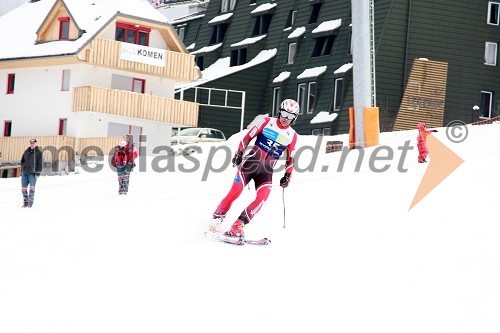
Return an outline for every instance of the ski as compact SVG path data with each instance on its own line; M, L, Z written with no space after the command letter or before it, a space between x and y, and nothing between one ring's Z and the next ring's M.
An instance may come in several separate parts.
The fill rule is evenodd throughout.
M245 243L247 244L260 246L265 245L269 245L271 242L271 240L267 238L263 238L259 240L249 240L245 239Z
M211 240L222 242L229 244L241 246L246 244L259 246L266 245L270 244L271 241L267 238L264 238L257 240L246 239L237 237L231 237L225 236L222 234L212 233L207 231L205 234L206 237Z

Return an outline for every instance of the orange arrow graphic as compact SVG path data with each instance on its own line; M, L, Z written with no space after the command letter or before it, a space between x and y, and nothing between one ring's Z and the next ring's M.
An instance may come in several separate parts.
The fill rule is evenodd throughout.
M427 169L420 183L409 209L410 210L434 189L438 185L454 171L459 166L465 161L432 135L429 135L427 139L427 144L431 158Z

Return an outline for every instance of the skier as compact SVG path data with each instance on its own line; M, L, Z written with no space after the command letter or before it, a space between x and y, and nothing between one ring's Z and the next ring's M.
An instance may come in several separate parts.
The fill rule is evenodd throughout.
M30 139L30 145L25 151L21 159L21 165L22 175L21 179L23 200L23 208L31 208L33 204L34 200L35 192L35 187L37 180L40 175L42 171L42 162L43 160L42 153L37 146L37 139ZM29 191L27 190L29 185Z
M271 191L273 170L276 163L285 150L287 157L284 176L280 179L280 185L284 188L289 185L293 168L294 158L294 151L297 139L297 134L291 126L297 119L299 112L299 106L297 102L291 99L286 99L280 104L278 118L264 117L251 129L247 133L239 144L238 149L232 160L233 166L239 167L228 195L220 203L213 214L213 218L209 225L209 231L213 233L220 233L221 224L234 201L240 196L244 187L253 179L255 184L256 192L256 198L240 215L230 228L223 234L226 236L244 238L244 228L263 206ZM244 158L243 152L253 138L256 138L255 145Z
M128 189L130 177L130 173L135 165L135 159L137 158L138 154L137 150L131 145L127 141L122 140L119 145L115 147L115 151L114 155L112 159L112 165L116 167L118 177L119 189L119 195L126 194L128 193Z
M426 136L434 132L437 132L437 130L427 130L426 128L426 124L424 123L420 123L417 125L418 133L419 131L417 138L417 145L419 153L418 158L418 163L423 163L427 162L428 151L426 143Z

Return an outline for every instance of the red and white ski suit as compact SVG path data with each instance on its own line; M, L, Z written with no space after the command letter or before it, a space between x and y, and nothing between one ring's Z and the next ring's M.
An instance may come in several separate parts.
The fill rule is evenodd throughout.
M233 203L240 195L244 187L253 179L255 184L256 192L256 198L244 209L239 218L242 221L246 224L253 218L262 207L270 193L272 185L272 177L275 164L280 157L285 151L287 155L285 166L285 173L292 173L294 160L294 151L297 139L297 133L289 126L283 127L277 118L263 117L255 126L251 128L239 144L238 150L243 152L252 139L256 138L255 145L245 157L239 167L231 188L229 192L226 196L220 203L214 213L214 217L219 216L225 216Z

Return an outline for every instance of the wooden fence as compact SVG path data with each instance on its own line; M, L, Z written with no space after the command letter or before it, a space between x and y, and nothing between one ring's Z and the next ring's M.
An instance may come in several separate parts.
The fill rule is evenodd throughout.
M69 161L73 160L76 152L83 156L108 155L112 148L118 144L124 138L121 136L114 137L84 138L78 138L66 136L36 136L38 147L42 150L44 160L49 161L56 160ZM2 152L2 160L5 162L19 162L24 152L29 146L29 140L33 137L0 137L0 152Z

